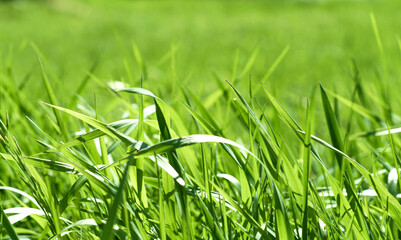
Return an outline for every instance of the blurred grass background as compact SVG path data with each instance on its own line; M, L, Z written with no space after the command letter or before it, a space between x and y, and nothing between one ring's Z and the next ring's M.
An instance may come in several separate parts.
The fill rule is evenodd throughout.
M134 69L131 77L138 84L142 71L138 64L130 60L132 55L132 42L135 42L148 68L144 86L151 89L165 99L172 99L171 90L164 82L172 79L171 60L167 57L172 48L176 49L175 54L176 73L180 81L194 89L200 95L214 87L213 72L223 79L231 80L234 60L238 52L238 69L241 70L255 49L260 48L251 72L253 84L258 83L286 46L291 49L266 83L284 101L296 102L301 97L309 95L310 83L321 82L337 89L352 87L344 83L350 82L350 61L355 60L365 81L373 81L381 70L380 57L369 16L370 11L375 14L390 70L390 77L399 75L400 53L396 39L400 32L401 15L394 14L401 6L399 1L314 1L308 2L296 1L187 1L8 1L0 4L0 52L3 65L12 69L16 81L22 81L28 72L34 72L26 84L34 100L43 95L39 82L40 77L39 64L30 43L37 45L48 61L54 74L51 78L60 99L66 98L77 86L72 83L80 81L98 58L100 63L94 74L102 79L128 79L125 63ZM247 85L249 76L243 76L238 82Z

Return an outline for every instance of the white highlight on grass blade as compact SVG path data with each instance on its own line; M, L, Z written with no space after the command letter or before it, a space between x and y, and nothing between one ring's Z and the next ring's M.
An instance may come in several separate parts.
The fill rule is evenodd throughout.
M136 119L125 119L117 121L107 124L107 125L114 128L118 130L118 129L126 127L131 126L138 123L138 120ZM79 136L91 133L92 132L97 130L99 129L92 129L92 127L90 132L88 132L84 129L86 128L81 128L79 131L74 133L77 136Z
M33 208L20 207L17 207L13 208L5 209L4 212L8 214L18 214L25 213L29 214L44 215L44 212L42 210Z
M0 190L2 190L11 191L19 194L22 195L27 198L32 202L39 208L40 208L40 206L34 198L28 194L18 189L10 187L4 186L0 186Z
M157 155L157 162L159 166L160 167L168 173L174 179L182 186L185 186L185 181L181 178L176 170L168 163L168 159L163 157L159 155ZM155 162L156 162L155 157L153 156L149 156L148 158Z
M144 119L147 119L150 115L154 114L156 110L155 105L151 105L143 109L144 117ZM126 119L124 118L129 118L131 116L131 112L130 111L126 111L122 114L121 118ZM136 109L140 109L139 108L137 104L132 104L132 107ZM135 120L137 123L138 121L138 119L132 119Z
M72 232L73 231L66 231L74 227L89 226L97 226L97 224L95 220L93 219L84 219L73 223L65 228L60 232L62 232L61 235L66 235Z
M363 190L362 193L358 194L361 196L370 197L374 197L378 196L375 190L371 189L365 189L367 190Z
M234 177L232 175L226 174L217 174L217 177L225 179L230 182L237 188L238 192L241 192L241 185L239 181Z
M366 189L359 193L356 193L360 196L369 197L377 197L378 195L374 189ZM335 194L330 190L326 190L324 191L320 191L318 195L321 197L335 197ZM343 195L346 196L347 196L347 193L345 189L343 189ZM398 194L397 197L401 197L401 194Z
M389 130L391 131L386 130L377 132L373 135L377 136L388 135L390 131L390 133L391 134L399 133L401 132L401 128L393 128L395 129L391 129Z
M144 111L144 118L146 118L152 114L155 113L156 110L155 105L151 105L149 106L145 108L144 107L143 113Z
M8 216L9 221L13 224L31 215L35 215L44 216L46 215L45 212L39 209L34 208L22 207L17 207L13 208L6 209L3 211L7 214L14 214L16 215ZM72 223L71 221L65 218L61 217L58 218L68 223ZM48 213L47 215L51 216L53 214Z
M388 179L387 181L389 192L393 194L397 193L397 189L398 177L397 169L396 168L392 168L388 175Z
M260 162L261 160L245 147L235 142L219 136L197 134L193 135L171 139L149 146L143 148L135 146L134 148L141 149L134 154L135 157L148 157L155 162L154 156L160 156L159 154L172 151L176 149L196 144L203 143L216 143L227 144L238 148L251 155ZM158 158L159 165L162 168L170 174L179 184L184 186L185 183L175 170L170 164L168 164L168 159L162 158L159 160ZM164 160L161 163L160 160ZM264 170L268 171L267 169Z
M138 155L143 155L147 156L152 155L156 152L159 153L165 152L170 150L187 146L195 144L204 143L221 143L230 145L236 147L241 150L242 150L256 158L258 157L253 153L243 146L231 140L222 137L211 135L197 134L168 140L145 148L137 152ZM162 146L166 146L166 150L159 150L163 148Z
M74 231L65 231L67 232L63 232L59 235L62 237L67 235L73 232ZM58 239L60 238L55 238Z
M85 198L86 201L91 202L100 203L104 203L103 200L96 198Z
M22 214L11 215L13 216L8 216L8 219L12 225L24 219L30 215L29 213L20 213Z
M385 136L390 134L394 134L401 133L401 127L397 127L399 128L395 128L388 130L389 129L378 131L374 131L376 130L371 131L354 134L350 137L353 139L355 139L359 137L379 136Z
M45 214L42 210L33 208L17 207L13 208L6 209L3 211L7 214L14 214L16 215L8 216L8 218L11 224L13 224L24 219L29 216L33 214L35 215L39 215L44 216Z
M239 148L241 149L239 149L242 155L246 157L248 153L246 150ZM243 146L244 144L244 143L241 138L239 138L235 141L240 145Z
M226 200L224 198L222 195L216 192L212 192L211 195L215 200L216 201L220 203L224 203L222 202L224 201L225 206L232 210L232 211L237 212L239 211L234 207ZM203 198L207 198L208 195L207 192L201 190L197 190L196 189L195 194ZM237 204L239 203L233 200Z
M86 169L85 172L89 174L98 180L102 182L104 182L104 179L100 176L94 173L89 170Z
M116 90L127 88L129 87L129 85L123 82L119 81L110 81L106 83L108 84L107 85L112 89L118 91Z
M117 88L112 90L119 92L125 92L129 93L140 94L146 96L152 97L161 101L164 101L158 97L150 91L146 89L142 88Z

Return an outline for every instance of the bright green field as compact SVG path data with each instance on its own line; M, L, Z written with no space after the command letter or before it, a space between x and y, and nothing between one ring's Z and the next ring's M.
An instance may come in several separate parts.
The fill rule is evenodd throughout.
M401 223L401 176L399 172L401 139L401 112L399 86L401 74L401 2L397 1L81 1L49 1L0 1L0 215L1 237L7 239L294 239L399 239Z
M101 60L96 72L100 78L115 79L128 78L124 64L125 59L132 69L132 79L139 80L141 71L137 64L131 62L132 54L131 42L135 41L148 68L148 76L144 86L152 86L152 90L164 94L163 90L167 88L165 82L171 79L169 59L159 62L170 52L172 47L176 48L176 72L181 81L187 83L208 93L213 72L223 79L232 79L233 63L238 50L238 76L255 49L259 49L255 62L249 72L252 76L253 82L257 84L286 46L290 46L290 50L279 66L274 72L267 84L282 93L296 99L306 94L302 91L312 83L321 82L331 85L338 82L349 82L349 62L354 58L367 81L373 80L374 71L380 70L380 56L372 29L369 13L373 12L377 19L391 72L396 71L401 59L395 36L399 33L401 16L395 12L401 4L380 1L370 2L362 1L355 2L266 4L262 1L207 1L201 2L147 1L108 3L64 3L60 1L47 7L25 3L3 4L0 9L1 51L4 60L12 58L11 65L18 81L33 68L37 77L39 73L35 54L30 46L31 42L35 43L43 53L60 80L55 85L74 89L72 84L82 77L97 58ZM247 82L248 73L238 79L242 82Z

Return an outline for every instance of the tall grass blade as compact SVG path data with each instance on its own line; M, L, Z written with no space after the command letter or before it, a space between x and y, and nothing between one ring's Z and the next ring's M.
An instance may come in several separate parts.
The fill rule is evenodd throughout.
M308 193L309 180L311 168L311 153L310 155L311 149L311 118L312 118L311 114L312 110L311 111L310 106L308 102L307 113L307 119L306 123L307 125L304 139L304 143L303 166L303 195L304 201L303 210L302 233L302 238L303 240L307 240L308 238L308 230L309 232L308 223L308 199L309 191Z
M335 147L341 151L343 150L343 141L341 135L339 126L326 93L322 85L320 85L321 94L322 102L326 120L327 121L327 125L334 148ZM342 157L340 154L336 154L336 157L338 164L339 167L342 168Z
M51 86L48 79L43 66L42 62L40 58L39 59L38 57L41 68L42 78L44 82L46 89L47 92L49 97L50 103L54 105L58 105L55 95ZM54 112L55 115L60 129L63 140L67 141L68 139L68 133L64 120L59 112L55 109Z
M265 83L270 76L281 62L287 54L288 53L290 49L290 45L287 45L280 54L270 67L266 73L262 78L261 83ZM260 85L257 85L254 91L254 95L256 95L260 89Z
M104 240L109 240L114 239L114 226L116 219L118 215L118 210L121 203L123 199L123 193L125 185L127 181L129 169L131 162L129 161L126 165L117 191L114 196L114 200L110 209L109 208L109 213L105 227L104 227L101 239Z

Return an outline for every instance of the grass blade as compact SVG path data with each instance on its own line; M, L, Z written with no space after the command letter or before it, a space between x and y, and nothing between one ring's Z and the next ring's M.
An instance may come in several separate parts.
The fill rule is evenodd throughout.
M15 230L9 220L4 211L2 206L0 206L0 220L1 218L0 226L6 230L9 235L9 237L13 240L19 240L19 238Z
M343 141L341 136L340 129L328 98L326 93L322 85L320 85L321 95L325 116L331 139L334 147L340 150L341 152L343 149ZM342 168L342 157L340 154L336 154L337 161L340 168Z
M123 192L128 176L129 171L128 171L130 164L130 160L126 165L121 179L120 184L117 191L114 196L114 200L112 205L109 211L109 215L105 226L103 230L103 234L102 235L101 240L109 240L114 239L114 224L118 215L118 210L121 203L123 199Z
M50 103L54 105L58 105L54 92L50 84L46 74L44 70L44 67L40 58L38 57L41 68L42 78L44 82L46 89L47 92L49 97ZM59 112L55 109L54 108L54 113L56 117L61 133L63 140L67 141L68 139L68 133L64 120Z

